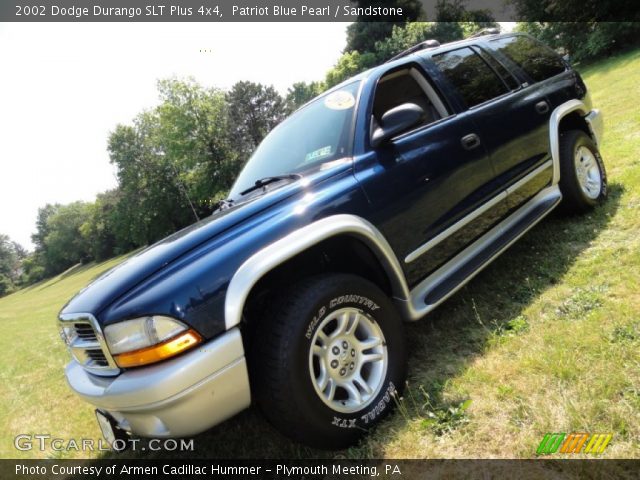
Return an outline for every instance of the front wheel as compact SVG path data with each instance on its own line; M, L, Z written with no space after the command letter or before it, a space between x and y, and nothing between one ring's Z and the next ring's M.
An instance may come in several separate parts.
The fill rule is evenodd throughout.
M572 130L562 134L560 141L560 180L559 184L563 197L563 206L566 211L573 212L586 212L605 200L607 196L607 180L605 167L597 145L587 134L578 130Z
M381 420L395 405L393 397L403 385L406 373L406 356L402 323L390 300L377 286L357 276L342 274L328 274L307 279L292 287L276 301L257 329L251 368L253 388L259 405L269 421L285 434L299 441L315 447L334 449L348 446Z

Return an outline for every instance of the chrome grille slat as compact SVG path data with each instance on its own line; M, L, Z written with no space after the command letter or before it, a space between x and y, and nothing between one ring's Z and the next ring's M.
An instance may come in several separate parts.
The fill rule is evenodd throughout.
M61 330L61 336L65 342L74 360L78 362L84 369L93 374L105 376L110 376L117 375L120 371L112 357L108 349L100 327L95 318L89 314L64 314L59 317L59 323Z

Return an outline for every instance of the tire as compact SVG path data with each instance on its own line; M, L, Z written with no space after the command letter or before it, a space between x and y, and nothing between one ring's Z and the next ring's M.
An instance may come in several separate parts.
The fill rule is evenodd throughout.
M589 136L580 130L572 130L560 135L560 177L559 186L564 198L562 204L565 212L578 213L589 211L606 199L607 195L607 179L605 167L597 146Z
M307 278L286 291L273 304L256 329L250 361L251 381L257 403L268 420L282 433L299 442L322 449L339 449L351 445L376 424L395 406L394 394L399 394L406 378L406 354L402 322L388 297L375 285L357 276L344 274L329 274ZM346 326L342 335L338 333L339 326ZM361 342L368 339L366 347ZM313 345L318 346L312 354ZM352 327L358 318L357 327Z

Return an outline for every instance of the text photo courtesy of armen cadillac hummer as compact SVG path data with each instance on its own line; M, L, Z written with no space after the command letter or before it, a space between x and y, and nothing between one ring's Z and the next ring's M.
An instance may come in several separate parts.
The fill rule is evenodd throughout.
M572 0L563 3L511 0L507 12L475 2L415 1L202 5L186 0L164 5L115 2L111 5L87 0L0 8L0 79L2 184L0 197L0 370L3 380L1 458L13 459L10 475L242 475L272 478L303 476L413 476L443 468L453 475L508 475L518 465L533 478L540 472L563 471L570 478L624 477L636 468L640 452L640 326L638 230L640 120L634 100L640 93L640 13L626 5L606 16L595 6Z

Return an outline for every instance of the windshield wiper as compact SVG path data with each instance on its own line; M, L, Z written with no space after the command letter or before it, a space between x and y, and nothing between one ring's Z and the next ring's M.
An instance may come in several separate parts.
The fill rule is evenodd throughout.
M264 187L269 184L280 181L287 180L296 180L301 178L301 175L297 174L288 174L284 175L270 176L255 181L254 185L245 190L240 193L241 197L253 191Z

